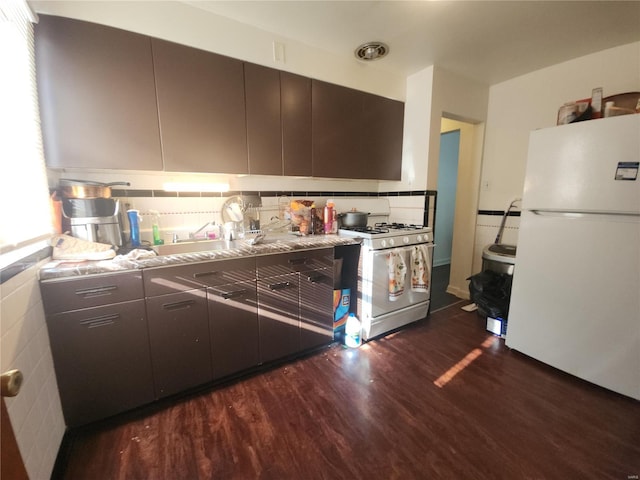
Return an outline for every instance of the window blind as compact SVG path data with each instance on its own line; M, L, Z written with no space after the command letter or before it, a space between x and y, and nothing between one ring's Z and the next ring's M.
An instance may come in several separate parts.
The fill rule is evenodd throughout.
M33 23L36 19L25 0L3 0L0 4L0 61L2 72L0 79L0 255L32 244L49 236L53 232L45 164L44 159L36 83Z

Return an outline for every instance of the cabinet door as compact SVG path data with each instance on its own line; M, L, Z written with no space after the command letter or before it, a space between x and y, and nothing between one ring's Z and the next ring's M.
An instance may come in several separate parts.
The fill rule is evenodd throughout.
M312 176L311 120L312 116L311 109L311 79L286 72L280 72L281 102L282 132L282 153L284 176Z
M202 289L154 297L146 299L152 362L157 397L164 397L210 381L212 380L208 315L206 292Z
M245 63L245 91L246 101L248 156L249 160L249 173L256 175L283 175L282 150L282 144L280 80L280 71L249 63Z
M363 94L363 123L366 134L366 140L362 142L362 155L368 160L369 170L366 177L384 180L401 180L403 132L404 104L401 102L370 94Z
M65 421L70 428L108 417L153 401L154 397L153 383L144 300L134 301L46 316L52 353Z
M157 39L152 39L153 54L165 171L224 173L248 173L243 65L241 61L193 48Z
M308 349L331 343L333 339L333 269L328 269L300 272L300 296L301 350Z
M256 283L255 281L208 288L207 293L209 308L209 315L213 371L214 379L221 378L258 365L260 360L259 355L259 337Z
M260 361L264 363L296 353L300 351L299 294L298 274L291 274L267 278L258 280L258 309L260 336Z
M362 103L363 93L355 90L319 81L312 80L312 168L314 177L345 178L367 178L367 166L361 155L361 138L367 138L369 133L362 129Z
M162 170L162 161L150 38L139 34L72 19L41 15L35 28L36 69L46 163L49 167L60 168L67 167L138 170Z

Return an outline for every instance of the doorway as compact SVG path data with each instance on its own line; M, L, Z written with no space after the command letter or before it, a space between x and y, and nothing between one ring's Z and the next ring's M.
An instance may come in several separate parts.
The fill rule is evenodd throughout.
M456 182L454 186L445 187L433 182L434 186L437 191L436 223L440 214L438 208L445 201L441 199L443 195L455 192L455 199L445 202L454 210L453 221L452 240L441 241L447 245L451 242L451 254L441 253L450 259L449 267L440 266L434 268L436 275L433 283L442 282L445 292L459 299L469 299L469 283L467 279L474 273L475 257L475 244L484 134L484 123L458 118L452 115L443 113L439 139L446 144L450 139L449 132L459 132ZM439 182L439 174L441 167L447 169L447 165L440 161L440 155L447 155L447 145L442 145L437 151L446 150L438 154L437 170L433 171L434 179ZM446 265L446 260L438 259L439 264ZM434 234L438 235L438 225Z
M454 220L456 207L460 142L460 129L441 133L440 140L440 146L437 187L437 200L435 216L434 241L437 246L434 250L432 280L432 312L461 300L454 295L446 292L450 281L450 273L453 243Z

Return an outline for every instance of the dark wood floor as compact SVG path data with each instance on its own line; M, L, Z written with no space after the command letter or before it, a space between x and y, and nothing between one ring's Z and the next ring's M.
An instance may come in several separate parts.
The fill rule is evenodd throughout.
M556 371L505 347L504 341L485 332L482 318L455 306L432 314L427 320L351 351L337 345L289 364L180 401L69 435L69 456L62 479L507 479L630 479L640 475L640 402L623 397Z
M471 301L465 301L451 294L446 292L450 279L450 264L446 264L435 267L432 268L431 291L431 300L430 311L433 312L456 303L467 304Z

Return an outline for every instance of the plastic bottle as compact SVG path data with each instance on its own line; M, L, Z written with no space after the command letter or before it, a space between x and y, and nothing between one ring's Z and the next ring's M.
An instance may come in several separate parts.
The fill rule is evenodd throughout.
M152 215L152 223L153 241L154 245L160 245L164 243L160 235L159 220L160 216L159 212L154 210L149 210Z
M332 212L332 221L331 232L329 233L335 234L339 233L338 232L337 211L336 213L335 207Z
M311 214L309 234L311 234L311 235L315 234L316 214L317 216L316 210L316 206L314 202L311 206L310 210Z
M126 211L127 213L130 226L131 246L134 247L138 247L141 245L140 240L140 233L139 224L142 220L139 215L139 210L131 209Z
M333 202L328 201L324 209L323 221L324 223L324 234L330 234L332 229L333 224L333 220L334 204Z
M362 341L361 334L361 323L355 315L354 313L350 313L347 319L345 327L345 345L351 348L357 348L361 345Z

